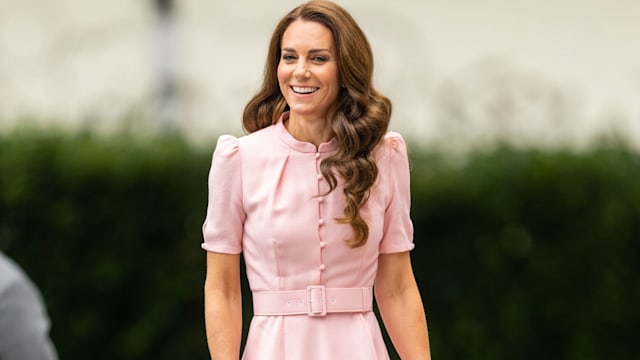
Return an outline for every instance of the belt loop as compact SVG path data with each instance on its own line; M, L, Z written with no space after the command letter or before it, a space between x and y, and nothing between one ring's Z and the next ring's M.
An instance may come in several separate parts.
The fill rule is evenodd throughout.
M312 286L308 286L306 289L307 300L308 304L307 311L307 315L313 317L326 316L327 312L326 289L325 285L316 285ZM320 302L320 309L318 309L317 303ZM319 291L319 297L315 296Z

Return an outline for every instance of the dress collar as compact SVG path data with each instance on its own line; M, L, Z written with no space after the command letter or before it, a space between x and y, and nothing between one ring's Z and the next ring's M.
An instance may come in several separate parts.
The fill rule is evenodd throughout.
M321 143L317 150L315 145L309 142L300 141L293 137L289 132L284 125L284 123L289 117L289 112L284 112L280 118L275 126L277 127L280 139L293 149L300 152L309 153L317 153L315 152L324 153L329 152L335 150L337 147L337 139L333 138L327 142Z

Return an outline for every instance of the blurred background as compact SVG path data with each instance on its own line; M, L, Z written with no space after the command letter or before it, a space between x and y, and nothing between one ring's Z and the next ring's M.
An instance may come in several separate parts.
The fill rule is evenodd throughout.
M440 359L633 359L631 335L640 322L636 305L640 300L640 225L640 46L640 3L632 0L416 1L346 0L339 2L355 17L369 38L376 57L375 85L394 101L391 129L402 132L410 143L416 247L412 257L429 318L433 356ZM206 176L216 137L223 133L242 135L241 114L245 104L260 85L268 42L275 23L298 1L113 0L109 1L0 0L0 249L19 263L40 289L52 319L52 338L62 359L134 359L207 358L202 315L203 252L199 248L206 201Z
M604 131L617 131L640 140L640 49L634 41L640 30L640 5L634 0L608 1L601 0L523 1L494 0L472 1L421 1L401 0L394 2L349 0L342 2L366 30L376 54L376 82L395 101L393 127L422 139L452 135L456 142L502 134L533 142L580 142ZM4 132L26 121L75 129L79 127L103 130L118 130L132 118L146 122L138 126L175 127L205 145L219 132L241 133L239 117L245 103L260 83L267 44L272 30L281 15L299 3L295 1L262 2L251 0L223 1L186 0L84 1L0 0L0 115Z

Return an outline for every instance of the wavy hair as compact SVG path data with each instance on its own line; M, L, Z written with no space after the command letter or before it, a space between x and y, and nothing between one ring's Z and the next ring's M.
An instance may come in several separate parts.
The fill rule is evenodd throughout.
M354 232L354 237L346 241L350 247L358 247L365 244L369 235L369 226L360 214L360 208L367 201L370 191L378 176L378 169L375 162L373 151L387 131L391 113L391 101L373 87L373 54L366 36L349 13L333 2L321 0L313 0L297 7L290 12L277 24L270 42L262 86L245 107L243 115L243 126L247 132L253 132L276 123L288 106L279 88L277 70L281 55L281 43L284 32L291 23L299 19L320 23L331 31L336 53L339 81L342 86L331 119L332 130L338 144L336 151L321 162L320 167L323 176L330 186L328 193L334 190L338 184L336 173L344 182L343 191L345 199L344 215L336 219L339 223L350 224Z

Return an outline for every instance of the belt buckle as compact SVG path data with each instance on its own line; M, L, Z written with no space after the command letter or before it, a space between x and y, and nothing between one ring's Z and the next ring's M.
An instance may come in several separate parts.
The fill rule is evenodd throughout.
M313 317L319 317L327 315L326 288L324 285L316 285L314 286L309 286L306 288L307 302L307 315ZM319 289L320 294L320 298L315 298L313 294L318 292ZM317 307L313 304L319 302L321 305L321 309L317 309Z

